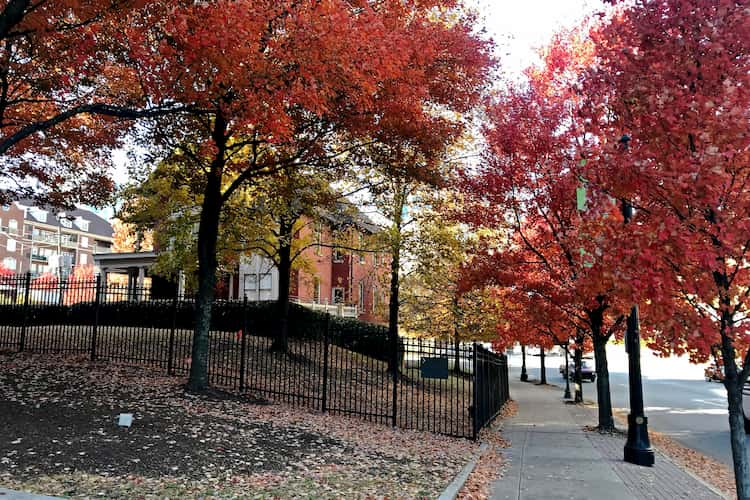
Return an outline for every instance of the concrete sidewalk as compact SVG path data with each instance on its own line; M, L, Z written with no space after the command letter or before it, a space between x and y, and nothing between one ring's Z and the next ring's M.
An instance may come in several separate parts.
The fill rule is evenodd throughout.
M511 447L503 452L509 464L502 478L493 484L492 498L497 500L566 499L605 499L609 500L654 499L669 499L714 500L723 498L707 486L657 452L655 467L641 467L626 463L621 459L625 437L583 431L582 426L596 424L596 414L592 409L564 403L560 388L511 381L511 394L518 404L518 414L505 424L502 435L511 441Z

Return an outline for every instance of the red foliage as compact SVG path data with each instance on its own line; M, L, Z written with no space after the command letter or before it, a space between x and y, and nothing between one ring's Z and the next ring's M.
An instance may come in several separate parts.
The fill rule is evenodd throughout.
M574 85L590 58L592 47L578 32L556 38L546 53L543 66L528 70L528 85L511 85L492 100L487 111L489 120L483 132L488 145L484 166L466 177L461 187L469 200L461 216L463 221L501 235L502 243L498 244L496 237L480 240L474 252L474 259L466 269L465 286L495 285L507 289L506 321L515 327L506 331L505 343L515 340L527 344L548 344L564 342L580 330L607 338L622 331L624 313L628 310L629 292L619 287L618 274L625 263L613 243L623 224L617 205L605 194L588 191L586 211L578 212L576 205L576 189L584 184L582 155L590 147L586 124L579 116L582 100Z
M601 138L597 154L592 155L586 174L598 188L632 199L638 208L635 222L621 241L623 250L637 259L631 271L632 282L640 292L642 308L646 315L645 326L654 339L652 347L666 353L688 351L695 360L706 360L725 334L737 351L732 357L744 358L750 344L747 316L749 311L750 270L747 266L747 252L750 245L750 191L746 188L750 175L750 137L746 132L750 113L750 23L745 6L733 2L691 0L685 1L645 2L619 10L610 20L591 31L598 62L584 77L588 102L583 115L595 126L592 133Z
M33 290L51 290L59 288L58 282L58 278L56 274L47 272L31 280L30 288Z
M83 302L93 302L96 298L96 289L97 283L92 266L76 266L67 281L65 288L65 294L63 298L63 304L68 305Z

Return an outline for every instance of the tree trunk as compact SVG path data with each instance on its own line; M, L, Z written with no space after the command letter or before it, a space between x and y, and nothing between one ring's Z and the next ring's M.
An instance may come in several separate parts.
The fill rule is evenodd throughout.
M270 348L272 351L288 353L288 329L289 307L289 297L291 270L291 257L293 230L293 224L289 224L287 220L280 223L280 239L278 269L279 273L279 289L277 302L278 324L278 332Z
M582 362L584 339L583 334L579 332L576 336L576 351L574 357L574 403L583 403L583 389L581 374Z
M196 321L193 340L191 366L187 385L189 390L202 391L208 387L208 357L209 335L217 265L216 253L221 207L222 207L221 184L225 159L226 123L221 116L217 115L212 136L218 150L212 162L207 180L200 218L197 246L198 252L198 289L196 301Z
M400 268L401 235L403 220L403 211L406 201L406 194L404 190L397 190L394 195L393 220L391 239L390 289L389 308L389 322L388 327L389 339L391 340L393 353L389 365L389 369L396 373L398 369L398 330L399 310Z
M526 356L525 345L521 344L522 360L522 364L521 371L520 380L524 382L528 380L528 377L526 365Z
M610 390L608 366L606 354L606 347L609 337L602 335L601 331L603 322L603 308L601 306L589 314L591 322L591 330L594 347L596 374L598 413L598 429L601 431L613 431L615 428L613 416Z
M540 369L541 373L540 378L540 385L546 385L547 383L546 373L545 358L545 353L544 348L540 346Z
M731 331L732 319L729 312L725 310L722 316L721 323L722 352L725 374L724 386L727 390L730 433L730 437L735 477L735 483L737 498L741 500L750 500L750 472L744 427L744 415L742 407L742 390L744 383L740 376L736 361L736 350L733 343Z

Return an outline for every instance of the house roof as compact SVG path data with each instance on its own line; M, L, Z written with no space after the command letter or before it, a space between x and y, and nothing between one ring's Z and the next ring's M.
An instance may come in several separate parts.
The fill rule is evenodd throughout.
M353 204L345 201L338 201L336 205L335 211L323 210L319 215L329 221L335 226L353 226L373 234L380 232L383 228L376 224Z
M65 228L60 221L55 215L59 213L64 212L66 216L79 217L89 221L89 231L83 231L79 228L77 230L99 236L108 238L112 238L114 234L114 230L111 224L106 220L94 212L89 210L77 208L73 210L63 211L52 207L36 205L32 200L18 200L16 204L22 207L29 208L36 208L47 212L46 220L40 220L32 210L25 210L25 220L42 223L52 226Z

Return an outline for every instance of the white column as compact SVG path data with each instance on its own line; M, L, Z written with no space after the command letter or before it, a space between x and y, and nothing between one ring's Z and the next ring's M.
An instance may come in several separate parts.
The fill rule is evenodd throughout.
M127 300L132 301L136 299L136 293L135 288L136 284L135 282L132 268L127 268L127 274L128 278L127 287Z
M143 300L145 296L144 289L143 291L144 284L145 272L145 268L141 266L142 267L138 267L138 276L136 285L138 290L137 293L137 300Z
M185 291L185 277L184 273L181 269L178 273L177 291L178 297L182 297L184 295Z
M101 268L100 272L101 278L101 291L100 289L101 297L101 301L106 303L107 299L107 292L109 272L109 268Z

